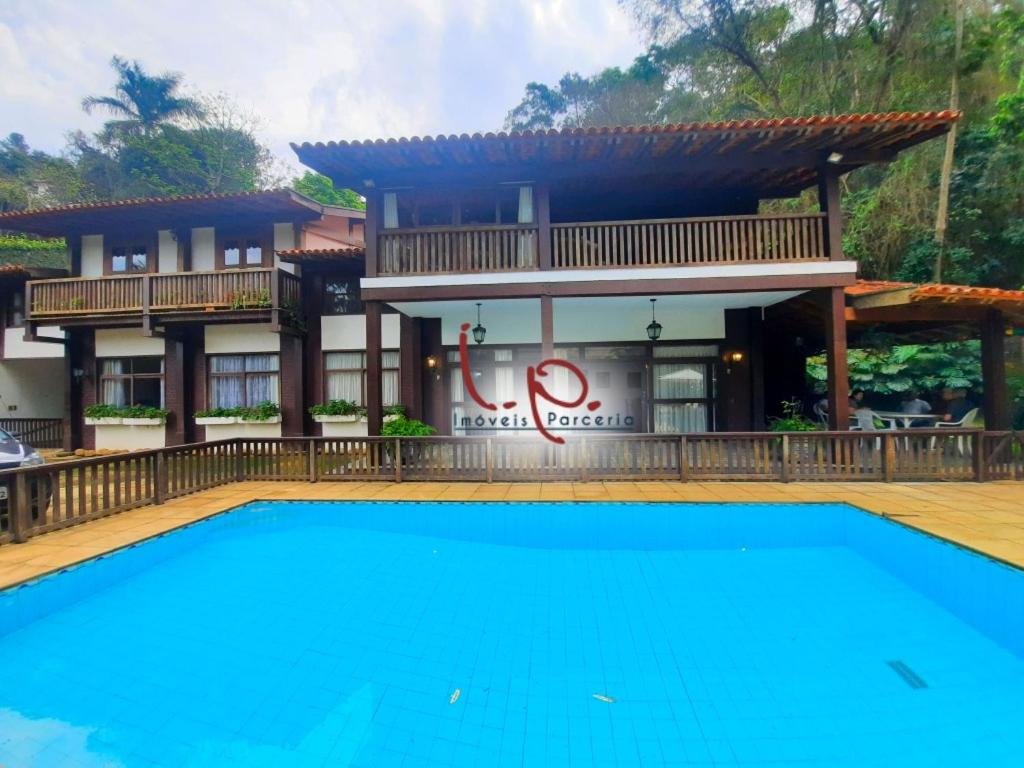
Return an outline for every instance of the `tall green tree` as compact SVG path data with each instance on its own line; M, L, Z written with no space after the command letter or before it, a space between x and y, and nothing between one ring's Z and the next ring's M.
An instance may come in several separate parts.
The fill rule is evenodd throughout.
M310 171L306 171L301 177L297 177L292 180L292 188L297 192L326 205L330 205L359 210L365 210L365 200L353 190L336 188L331 179L321 174Z
M203 108L196 99L181 94L182 75L175 73L151 74L146 72L137 60L129 61L115 55L110 63L118 77L111 96L88 96L82 100L83 109L88 113L99 107L114 115L116 119L106 122L103 135L109 140L141 134L148 135L158 127L167 123L188 118L197 119L203 117Z

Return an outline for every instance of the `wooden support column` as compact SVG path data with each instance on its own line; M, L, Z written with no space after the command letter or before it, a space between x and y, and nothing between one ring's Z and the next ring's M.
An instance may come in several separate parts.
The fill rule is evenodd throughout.
M380 435L382 424L382 343L381 329L382 307L381 302L369 301L365 303L366 333L366 402L368 435L373 436Z
M165 426L165 446L183 445L186 441L186 423L192 414L186 413L186 400L184 343L180 339L168 337L164 338L164 407L170 414Z
M422 373L422 420L437 429L439 435L451 435L451 425L450 403L447 399L447 363L442 343L441 319L437 318L420 318L421 351L422 359L432 355L437 361L437 367Z
M378 231L381 227L382 207L382 197L380 192L369 190L366 196L366 215L364 225L365 259L365 277L376 277L378 273Z
M422 419L422 380L423 360L421 354L421 339L420 318L414 318L400 314L400 403L405 406L409 418Z
M72 234L67 237L69 255L70 277L81 277L82 257L82 236L78 234ZM26 302L26 312L28 312L29 306Z
M304 268L301 283L301 290L303 309L308 319L306 332L303 342L305 403L303 413L305 435L322 435L322 425L314 421L308 411L308 407L325 402L322 339L322 309L324 278L323 274Z
M832 164L826 163L819 168L818 180L819 208L826 216L824 230L826 254L830 260L842 260L842 221L841 198L839 183L840 173L838 167Z
M554 334L553 321L553 301L551 295L545 295L540 297L541 311L541 322L542 360L552 359L554 356L553 338Z
M550 196L548 184L536 184L534 190L534 199L538 232L538 268L542 270L548 270L552 268L552 245L550 211Z
M986 429L995 430L1006 430L1011 428L1011 423L1006 376L1005 353L1005 321L1001 312L995 309L988 309L981 322L981 348L983 383L983 409Z
M847 430L849 426L849 390L847 360L847 343L845 309L845 291L842 287L827 289L825 307L826 326L825 330L827 373L827 387L829 407L829 427L833 430Z
M280 333L280 400L282 423L282 436L289 437L303 436L304 432L303 383L303 347L301 338L288 333Z
M84 373L80 386L80 392L77 407L72 409L72 416L75 426L80 425L79 440L80 445L75 447L90 449L95 449L95 427L84 425L84 409L90 405L97 403L99 385L97 365L95 350L95 331L91 328L80 331L81 339L79 366Z
M762 314L764 310L760 307L750 307L748 311L749 337L749 367L751 379L751 406L752 430L759 431L766 429L764 363L764 338Z
M204 410L208 408L207 356L205 350L205 330L200 327L192 349L192 412ZM196 442L202 442L206 440L206 427L202 425L196 425L190 414L191 426L191 439Z

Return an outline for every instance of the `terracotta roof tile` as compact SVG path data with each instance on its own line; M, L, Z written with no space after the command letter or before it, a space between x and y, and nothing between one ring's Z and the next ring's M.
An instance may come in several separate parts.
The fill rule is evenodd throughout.
M365 248L360 246L343 246L332 248L306 249L289 249L276 251L277 255L283 260L291 262L296 261L305 261L341 259L351 259L362 258L365 254Z
M1024 290L1010 290L995 288L943 284L927 284L919 287L915 290L912 298L916 300L920 298L968 298L983 301L999 301L1024 302Z
M914 283L873 280L858 280L856 283L845 288L845 294L852 296L861 296L890 291L916 287Z
M671 124L656 124L516 131L405 137L400 138L342 141L291 143L293 149L340 147L363 147L425 143L445 143L487 140L526 139L544 137L620 136L755 130L769 130L778 128L833 127L890 123L955 122L963 113L956 111L936 111L875 113L712 121Z
M68 204L57 206L11 211L0 213L0 229L4 219L12 219L32 214L107 209L146 205L168 204L181 202L240 199L264 197L275 197L293 194L289 189L271 189L236 193L213 193L125 199L121 200L95 201Z

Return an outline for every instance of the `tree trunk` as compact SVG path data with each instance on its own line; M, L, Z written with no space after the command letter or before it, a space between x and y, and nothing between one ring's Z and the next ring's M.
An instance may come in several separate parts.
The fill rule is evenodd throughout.
M933 272L933 279L937 284L942 278L942 262L948 219L948 209L951 177L953 166L957 128L957 124L953 123L948 131L941 172L939 197L936 218L934 239L938 246ZM965 5L964 0L955 0L955 45L949 109L953 111L959 110L959 73L963 36Z

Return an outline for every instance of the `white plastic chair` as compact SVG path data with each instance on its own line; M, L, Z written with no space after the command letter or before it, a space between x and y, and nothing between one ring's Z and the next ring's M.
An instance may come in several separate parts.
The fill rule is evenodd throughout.
M979 408L971 408L959 421L942 422L938 422L936 426L940 428L963 428L972 425L978 414ZM957 449L961 456L965 454L965 440L962 436L957 438ZM931 442L933 450L937 440L933 437Z
M828 412L822 405L820 401L816 401L811 410L821 423L826 427L828 426Z

